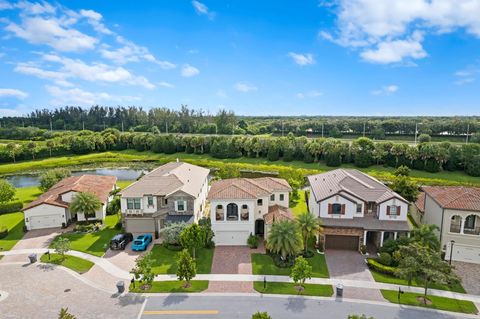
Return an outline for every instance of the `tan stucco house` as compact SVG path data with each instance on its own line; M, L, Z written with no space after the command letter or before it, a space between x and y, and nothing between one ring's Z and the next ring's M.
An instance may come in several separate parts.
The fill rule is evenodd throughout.
M98 197L103 206L96 212L95 217L90 217L89 220L103 220L106 215L106 208L108 203L113 197L109 194L115 189L117 178L114 176L109 176L89 175L85 175L68 177L62 180L53 186L46 192L41 195L35 200L27 205L23 210L24 214L25 223L27 230L62 227L71 222L86 220L82 213L74 214L69 210L69 206L73 199L78 193L87 192L91 193Z
M136 233L149 233L158 235L159 230L168 222L196 222L204 215L208 190L208 183L209 169L204 168L187 163L177 161L168 163L153 170L120 192L121 198L121 205L122 221L127 232Z
M417 209L420 213L422 222L426 224L436 224L439 228L439 236L443 249L446 254L445 258L450 260L450 253L452 256L452 260L475 263L480 263L480 188L456 187L447 187L425 186L422 191L416 203Z
M292 189L286 180L278 178L266 177L261 178L238 178L222 180L212 183L208 196L210 204L210 215L212 224L212 228L215 233L214 242L218 245L246 245L249 234L255 234L261 236L267 236L269 228L274 221L278 221L284 219L291 219L292 215L288 207L289 203L289 193Z
M309 188L309 195L308 204L310 213L321 219L324 228L325 244L326 249L337 249L358 250L362 244L373 250L382 246L384 241L388 239L394 239L398 236L408 233L410 229L407 219L409 202L376 179L355 169L336 169L331 171L315 175L308 176Z

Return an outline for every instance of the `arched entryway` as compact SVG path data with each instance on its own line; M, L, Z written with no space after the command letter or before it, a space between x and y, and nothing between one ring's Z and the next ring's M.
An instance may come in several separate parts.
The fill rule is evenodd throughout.
M265 224L263 219L257 219L255 222L255 235L262 237L264 236Z

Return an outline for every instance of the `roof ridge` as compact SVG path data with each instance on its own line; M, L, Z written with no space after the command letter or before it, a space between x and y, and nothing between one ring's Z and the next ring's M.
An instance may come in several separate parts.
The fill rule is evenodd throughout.
M263 185L259 184L257 181L253 181L256 179L252 178L245 178L245 180L258 187L266 191L271 192L272 192L272 190Z

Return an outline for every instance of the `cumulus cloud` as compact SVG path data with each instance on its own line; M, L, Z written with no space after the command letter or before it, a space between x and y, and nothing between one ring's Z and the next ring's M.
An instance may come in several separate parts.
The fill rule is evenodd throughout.
M295 63L301 66L310 65L315 63L315 60L312 54L308 53L305 54L290 52L287 54L292 58Z
M181 70L181 75L184 77L192 77L197 75L201 72L197 68L188 64L184 64Z
M211 12L208 7L204 4L198 1L195 0L191 2L197 14L202 15L206 15L209 19L213 20L216 14L214 13L216 12Z
M379 96L380 95L389 95L394 93L398 91L399 89L400 88L396 85L390 85L386 86L383 86L382 88L372 91L372 94L375 95Z
M17 89L7 88L0 88L0 98L5 97L11 97L19 99L24 99L28 97L28 93L25 92Z
M337 0L332 9L337 17L334 30L322 30L318 33L320 37L346 47L359 48L360 56L367 62L386 64L417 60L429 56L423 47L423 35L450 33L460 29L476 37L480 37L480 1L464 0L413 0L409 1L399 0Z
M164 81L161 82L160 83L159 81L158 86L166 88L175 88L175 85L172 84L168 82Z
M50 80L54 82L58 85L65 86L73 86L73 84L67 81L68 75L63 72L53 71L41 69L41 68L32 63L20 63L15 67L14 71L20 73L27 75L31 75L43 79Z
M113 34L113 32L104 25L102 21L103 17L101 14L93 10L85 10L83 9L79 11L80 15L86 18L88 22L93 28L97 32L109 35Z
M234 86L233 85L234 89L240 92L245 93L253 91L257 91L258 89L257 87L253 85L246 82L237 82Z

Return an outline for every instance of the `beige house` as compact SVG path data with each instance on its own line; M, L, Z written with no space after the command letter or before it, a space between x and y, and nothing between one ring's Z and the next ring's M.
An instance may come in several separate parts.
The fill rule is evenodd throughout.
M475 263L480 263L480 188L454 187L444 187L424 186L417 202L416 205L421 217L422 222L426 224L436 224L439 228L439 236L443 249L446 254L446 260L450 259L450 253L453 260Z
M136 233L150 233L158 235L159 230L168 222L196 222L204 216L208 189L208 182L209 170L195 165L177 161L168 163L153 170L120 192L121 196L121 203L122 221L127 232Z
M361 245L366 245L370 251L375 250L383 245L384 241L388 239L395 239L400 235L408 233L410 229L407 218L409 202L376 179L355 169L337 169L331 171L315 175L308 176L310 194L308 201L310 213L320 218L324 227L325 245L326 249L337 249L358 250Z
M286 180L277 178L267 177L261 178L238 178L221 180L213 183L209 192L208 197L210 204L210 215L212 224L212 228L215 233L214 242L218 245L246 245L248 237L251 233L261 236L266 236L271 225L275 220L291 219L291 213L288 207L289 203L289 193L292 189Z
M111 191L115 189L117 177L113 176L85 175L68 177L62 180L53 186L46 192L41 195L35 200L27 205L23 210L24 214L25 223L27 230L62 227L72 222L85 220L85 216L81 213L75 214L69 211L69 207L71 202L78 193L87 192L91 193L98 197L103 206L96 212L95 216L88 219L93 220L103 220L106 215L106 208L108 203L112 198Z

